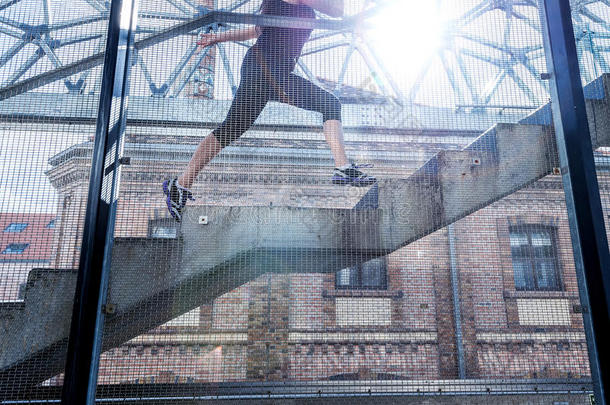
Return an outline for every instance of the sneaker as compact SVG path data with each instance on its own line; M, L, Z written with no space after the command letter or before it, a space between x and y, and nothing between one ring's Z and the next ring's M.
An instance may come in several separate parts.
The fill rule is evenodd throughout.
M367 175L359 170L357 169L365 167L370 167L370 165L361 165L359 166L352 163L351 165L346 168L335 168L333 173L332 182L333 184L346 185L350 185L358 187L362 187L371 185L376 183L377 179L375 177Z
M183 187L178 184L177 178L170 180L166 180L163 184L163 191L166 196L166 201L169 212L176 221L180 222L182 218L182 212L188 200L194 200L193 196L191 191Z

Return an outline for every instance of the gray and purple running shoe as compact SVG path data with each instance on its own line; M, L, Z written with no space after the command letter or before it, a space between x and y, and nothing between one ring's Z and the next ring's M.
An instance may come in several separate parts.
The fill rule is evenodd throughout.
M335 168L333 173L332 182L333 184L344 185L349 185L359 187L363 187L372 185L376 183L377 179L364 173L357 169L365 167L370 167L370 165L356 165L352 163L349 167L343 169L339 168Z
M176 221L181 222L182 218L182 212L188 200L195 200L191 191L183 187L178 184L177 178L166 180L163 184L163 191L166 196L166 201L168 210L171 215Z

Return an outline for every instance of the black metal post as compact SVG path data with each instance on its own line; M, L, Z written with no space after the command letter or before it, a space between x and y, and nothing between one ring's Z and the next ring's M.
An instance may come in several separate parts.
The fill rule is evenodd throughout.
M137 13L134 0L112 0L96 130L84 230L69 340L62 397L62 404L94 404L104 321L104 311L107 292L113 239L120 161L123 148L123 136L125 124L130 52L133 43Z
M610 258L589 130L569 0L541 0L547 64L549 70L553 117L566 199L578 282L583 310L583 316L588 346L591 371L597 404L610 403L605 390L609 385L610 371L606 369L610 364L610 317Z

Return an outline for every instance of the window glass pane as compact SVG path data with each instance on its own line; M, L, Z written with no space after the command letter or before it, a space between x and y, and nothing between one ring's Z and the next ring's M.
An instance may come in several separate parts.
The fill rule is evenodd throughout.
M25 249L30 245L26 243L15 243L13 244L9 244L2 252L2 254L19 254L23 253Z
M526 233L518 232L511 232L510 237L510 243L511 247L519 247L528 245L528 238Z
M4 230L4 232L12 232L16 233L21 232L27 228L28 224L29 223L10 223Z
M536 272L538 288L542 290L559 290L559 281L557 275L557 271L554 260L541 260L536 262Z
M346 287L355 286L352 280L354 279L353 274L355 271L355 269L349 268L345 269L343 269L337 272L336 275L336 285L339 287Z
M362 265L361 276L361 286L364 288L375 288L380 289L385 288L386 272L386 262L384 258L376 259L367 262Z
M513 260L514 277L515 281L515 286L517 290L535 290L535 285L532 270L530 263L524 260Z
M537 232L533 232L531 238L532 242L532 246L536 247L551 246L552 246L552 241L551 236L548 232L542 231L535 231Z

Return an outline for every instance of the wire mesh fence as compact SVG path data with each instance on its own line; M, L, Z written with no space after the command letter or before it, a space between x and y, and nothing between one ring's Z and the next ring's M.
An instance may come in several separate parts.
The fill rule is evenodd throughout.
M144 402L195 399L331 398L400 395L401 400L476 403L478 395L493 395L493 403L589 404L592 390L587 347L566 207L553 130L539 4L530 1L394 2L347 0L341 10L278 0L255 1L199 0L156 2L141 0L132 59L124 151L130 162L122 168L98 387L99 399ZM2 266L3 328L25 342L27 333L49 337L48 346L25 350L2 338L4 355L36 353L39 357L19 369L19 383L7 378L1 396L56 398L64 359L43 357L64 338L33 319L55 323L60 306L42 294L59 291L69 310L73 294L57 280L76 272L83 219L101 68L86 64L103 50L108 5L89 0L74 8L51 1L44 19L20 1L0 9L2 33L2 166ZM609 7L603 0L574 4L573 13L602 200L607 205L608 82L607 69ZM10 33L17 28L34 35L39 23L63 27L26 41L34 56ZM33 296L37 281L43 306L19 318ZM62 82L50 74L67 68L70 76ZM62 41L75 45L60 54ZM48 64L28 64L36 56Z
M90 150L95 131L95 121L100 92L99 77L100 66L77 73L64 75L60 82L52 75L74 61L94 56L104 49L108 20L105 12L86 2L23 2L13 1L0 4L0 100L1 129L0 144L0 303L0 398L30 398L36 387L60 386L62 382L58 375L64 367L83 228L81 219L85 211L91 155L80 152Z

